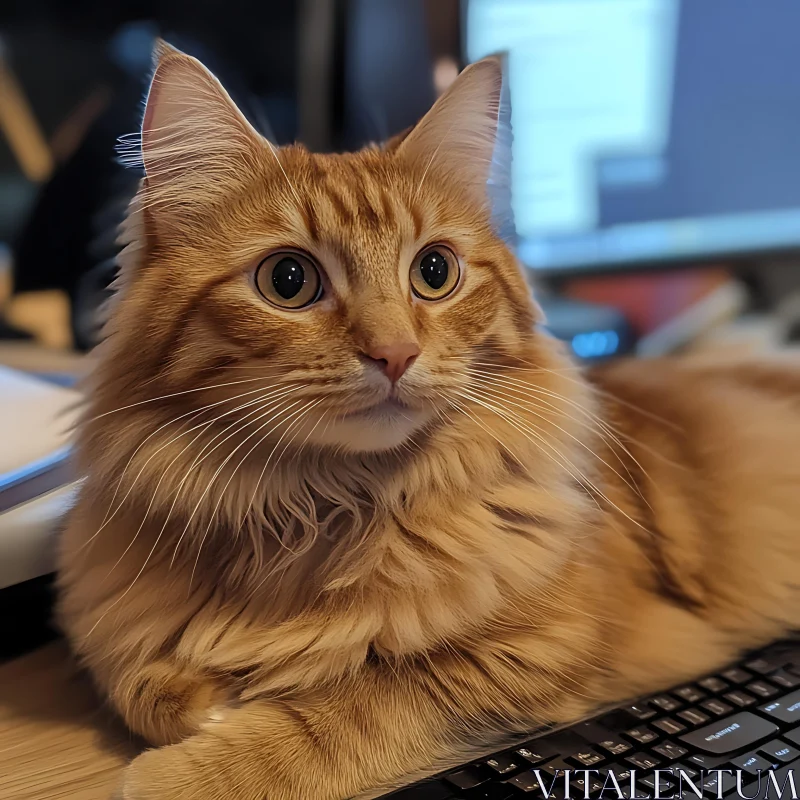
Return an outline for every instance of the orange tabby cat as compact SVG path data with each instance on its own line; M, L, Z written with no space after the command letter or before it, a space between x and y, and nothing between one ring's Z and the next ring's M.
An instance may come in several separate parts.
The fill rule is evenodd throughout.
M507 157L498 62L489 59L470 67L413 130L385 146L345 155L312 155L298 145L276 150L249 126L217 81L197 61L162 45L144 120L142 155L147 174L129 217L121 277L78 443L85 481L60 549L60 619L79 657L127 724L155 745L130 765L121 791L126 800L336 800L375 793L459 759L473 743L506 731L573 719L601 704L666 686L719 666L742 649L772 640L800 623L800 371L786 367L703 368L677 362L623 364L587 381L553 340L535 330L539 314L513 256L495 232L489 189L501 186Z

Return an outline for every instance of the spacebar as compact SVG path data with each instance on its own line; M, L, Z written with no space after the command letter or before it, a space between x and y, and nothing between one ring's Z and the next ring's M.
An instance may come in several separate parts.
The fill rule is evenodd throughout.
M778 732L778 726L749 712L741 712L679 737L684 742L704 752L719 755L735 751L755 743Z

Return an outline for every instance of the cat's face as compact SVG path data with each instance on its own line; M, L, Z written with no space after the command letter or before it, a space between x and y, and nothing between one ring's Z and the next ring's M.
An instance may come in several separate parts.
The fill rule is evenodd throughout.
M147 178L141 197L148 250L127 283L125 303L148 316L148 344L164 364L164 390L206 384L216 388L190 396L195 403L224 397L243 406L242 415L266 409L271 413L253 420L253 427L306 444L378 451L403 445L411 436L446 416L470 385L470 366L513 357L531 337L535 313L519 267L490 224L486 185L496 138L501 71L494 60L468 70L417 127L399 143L345 155L313 155L297 145L276 151L250 128L212 77L193 58L165 49L154 79L144 123L143 152Z

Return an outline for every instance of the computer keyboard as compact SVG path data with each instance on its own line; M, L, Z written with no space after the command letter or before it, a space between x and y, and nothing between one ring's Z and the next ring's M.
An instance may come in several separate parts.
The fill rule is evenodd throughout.
M675 777L680 769L706 797L744 796L749 797L779 797L765 771L771 771L780 788L791 770L800 797L800 642L782 642L754 654L720 672L605 712L590 720L542 735L388 795L393 800L512 800L565 797L568 785L571 798L698 798L698 794ZM759 770L763 771L761 788L757 793ZM615 777L619 792L608 776L609 770ZM789 784L782 797L792 797ZM661 782L656 796L656 777Z

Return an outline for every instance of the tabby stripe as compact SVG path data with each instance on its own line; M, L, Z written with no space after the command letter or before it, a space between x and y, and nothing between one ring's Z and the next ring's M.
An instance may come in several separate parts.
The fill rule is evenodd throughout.
M629 493L637 507L638 517L642 522L646 533L636 536L652 564L656 590L664 599L687 610L696 610L697 604L693 598L687 595L668 567L665 551L670 542L664 533L651 506L645 489L651 485L641 466L627 454L619 453L620 460L624 458L626 468L633 486L629 489Z
M328 184L325 188L328 198L336 214L339 216L341 224L346 225L351 225L354 220L354 213L352 209L345 199L332 185Z

